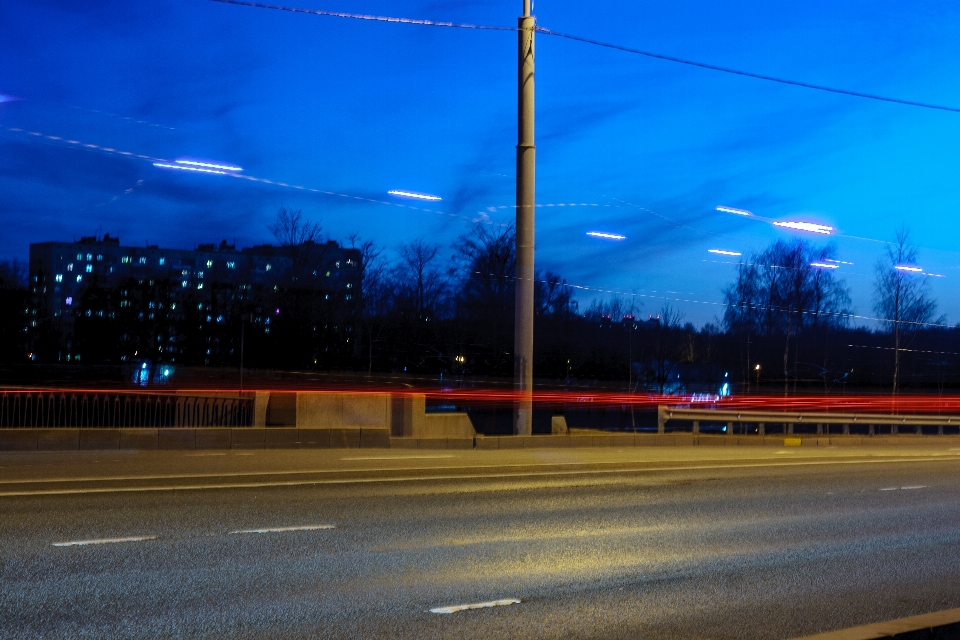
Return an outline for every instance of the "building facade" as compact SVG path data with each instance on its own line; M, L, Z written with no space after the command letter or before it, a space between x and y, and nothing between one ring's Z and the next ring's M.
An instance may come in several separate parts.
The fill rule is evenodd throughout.
M249 366L329 366L334 359L346 357L355 349L359 323L361 258L359 250L340 247L336 242L303 244L295 247L263 245L238 250L225 242L184 249L121 246L118 237L82 237L79 242L47 242L30 245L28 320L34 358L47 362L116 363L137 361L192 364L237 365L245 350Z

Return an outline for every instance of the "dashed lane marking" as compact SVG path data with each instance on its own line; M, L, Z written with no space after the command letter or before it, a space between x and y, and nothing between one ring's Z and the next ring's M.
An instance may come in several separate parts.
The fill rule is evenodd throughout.
M450 614L463 611L512 605L522 603L519 599L508 598L485 602L432 608L429 611L436 614Z
M191 453L183 454L187 457L199 457L220 456L225 456L228 454L225 452L212 452L210 453Z
M113 538L87 540L53 543L52 546L57 547L83 546L105 544L132 542L148 541L157 539L157 536L135 536L131 537Z
M281 527L241 530L237 530L229 532L231 535L238 534L271 533L276 532L308 531L317 530L335 529L336 525L324 524L318 525L309 525Z

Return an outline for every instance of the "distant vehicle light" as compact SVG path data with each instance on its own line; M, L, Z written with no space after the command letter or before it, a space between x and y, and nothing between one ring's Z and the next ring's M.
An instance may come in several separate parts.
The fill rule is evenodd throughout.
M176 164L187 165L197 167L227 171L242 171L242 167L228 165L224 165L186 160L176 160Z
M441 201L441 197L432 195L406 191L402 190L391 190L387 193L395 196L404 197L432 201Z
M593 231L585 233L586 235L599 238L605 239L618 240L622 240L626 239L626 236L615 234Z
M929 276L930 277L934 277L943 278L946 276L942 274L930 273L925 273L923 275Z
M731 207L723 206L717 206L716 209L718 211L736 214L736 215L749 216L753 215L751 211Z
M896 265L894 268L897 270L906 272L915 273L922 273L922 268L913 266L905 265Z
M162 163L153 163L153 165L157 167L205 173L212 174L227 175L227 171L225 171L195 167L183 166L174 164Z
M729 256L741 256L743 253L733 251L718 249L709 249L708 252L715 254Z
M834 228L829 226L815 223L796 221L789 221L785 222L774 222L773 225L775 226L803 231L806 231L826 235L830 235Z
M835 264L831 264L820 262L811 262L810 266L819 268L832 269L838 269L839 265Z
M847 265L851 265L851 266L855 263L840 260L825 258L824 261L839 264Z

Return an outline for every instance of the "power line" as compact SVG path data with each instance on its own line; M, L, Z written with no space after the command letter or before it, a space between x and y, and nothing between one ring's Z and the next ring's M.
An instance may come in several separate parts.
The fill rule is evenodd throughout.
M537 27L537 31L544 34L576 41L671 62L763 80L805 88L851 96L900 104L910 106L960 113L960 108L911 101L870 94L803 82L734 69L632 48L565 33L557 32L541 27Z
M923 108L960 113L960 108L900 99L814 84L730 68L633 48L566 33L558 32L537 25L536 31L546 35L575 41L670 62L726 73L793 86L861 98ZM481 25L375 15L306 9L238 0L210 0L216 2L244 6L351 19L441 27L501 31L517 31L516 27Z
M503 31L516 31L517 27L509 27L469 24L386 16L306 9L238 0L211 0L215 2L252 7L278 10L291 12L372 21L455 28Z

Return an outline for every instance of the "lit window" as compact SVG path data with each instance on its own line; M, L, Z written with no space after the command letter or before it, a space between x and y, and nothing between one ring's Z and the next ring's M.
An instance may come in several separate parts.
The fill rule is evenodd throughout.
M93 268L92 264L87 264L85 268L85 271L88 273L92 273L93 269Z
M349 260L346 260L346 264L349 265L353 265L354 263L355 262L351 259L347 259Z
M121 262L125 264L128 263L130 263L131 259L129 256L124 256L123 258L122 256Z
M228 269L234 269L235 267L235 262L227 262L226 264Z
M73 264L71 263L67 265L67 271L73 271Z
M335 263L335 267L338 268L340 267L340 261L336 261Z
M86 254L86 259L87 261L91 261L93 257L92 254L88 254L90 253Z
M203 289L203 283L198 283L197 288L198 290Z
M206 265L208 268L212 268L213 266L213 262L212 260L208 260L207 262L206 260Z
M351 300L352 298L352 294L346 294L345 296L345 300Z
M140 257L139 262L141 264L146 264L147 260L145 256L141 256L143 257Z
M102 261L103 259L103 255L97 255L96 259L98 260L96 261Z
M185 280L183 280L182 283L182 287L185 288L188 286L188 282Z
M324 298L327 299L331 298L330 297L329 294L325 294Z
M204 272L202 271L198 271L197 273L197 277L199 278L203 278L204 274Z
M265 270L268 271L270 271L272 267L270 264L266 264Z
M77 275L76 280L78 283L82 281L82 275Z
M58 282L62 282L63 280L63 275L61 274L56 274L55 277L55 281Z
M73 298L72 297L68 297L65 299L65 303L67 306L71 306L73 302Z
M347 283L346 286L346 288L352 288L353 284L351 283Z
M159 260L159 265L164 265L165 263L165 259L164 257L160 257Z

